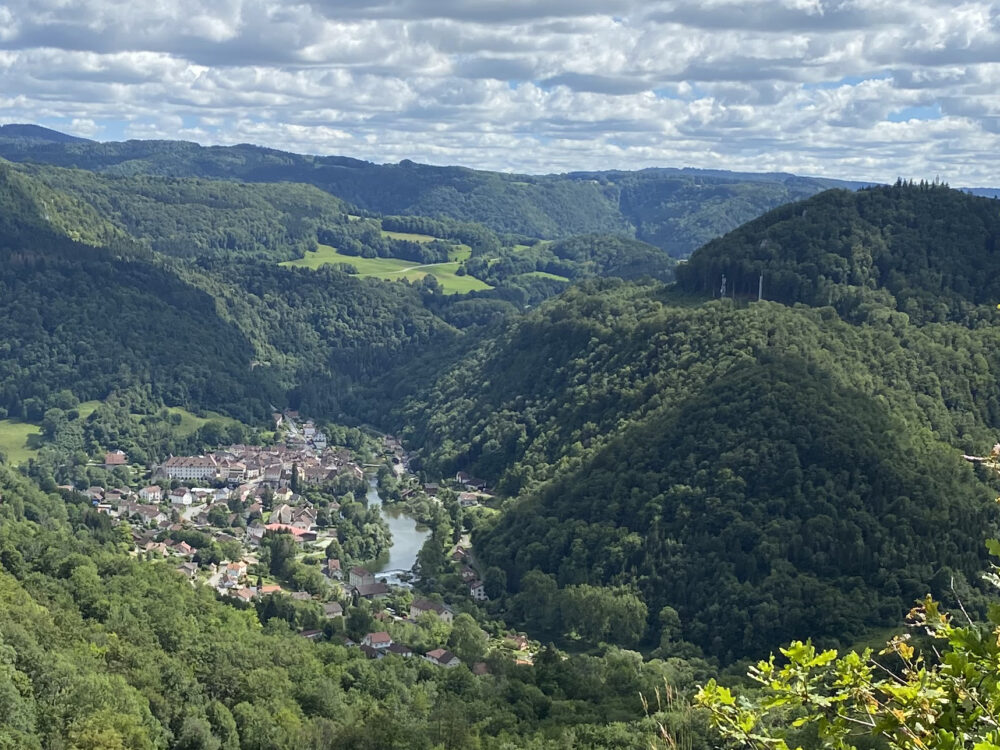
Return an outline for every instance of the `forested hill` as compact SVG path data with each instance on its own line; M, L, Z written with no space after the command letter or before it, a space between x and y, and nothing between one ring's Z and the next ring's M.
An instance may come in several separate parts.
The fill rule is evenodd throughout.
M790 304L833 305L842 315L861 320L877 306L891 306L918 320L969 319L980 304L994 307L1000 300L1000 202L933 184L899 183L894 186L868 188L856 192L830 191L801 202L781 207L700 248L677 273L680 286L687 291L708 295L718 293L724 273L729 290L739 296L756 295L759 275L764 274L764 296Z
M150 197L126 201L122 187L104 187L86 173L32 175L0 162L0 396L0 415L38 420L67 390L80 400L103 399L116 390L142 389L155 403L220 411L254 424L268 416L271 404L284 405L288 398L321 389L324 408L340 410L345 393L379 373L456 336L455 328L428 308L420 288L355 278L330 268L315 272L280 268L271 257L263 262L234 261L224 252L196 266L152 254L147 244L124 231L131 226L112 210L105 214L97 210L103 199L118 207L150 204L149 234L139 238L167 237L163 224L155 225L157 202ZM152 195L164 192L184 200L193 190L216 223L198 224L206 213L190 210L172 213L165 197L164 217L175 216L182 236L193 242L203 227L210 242L217 228L246 240L248 249L289 250L289 234L267 220L280 211L268 202L270 213L255 218L250 210L263 195L278 204L284 199L292 213L298 187L304 199L336 200L305 186L253 186L245 191L231 183L164 182L140 178ZM77 188L95 183L98 190L85 201L59 188L60 178L77 181ZM238 210L210 212L213 205L235 202Z
M0 126L0 139L28 144L49 143L93 143L88 139L73 136L51 129L31 124L5 124Z
M632 235L682 258L707 241L776 206L808 196L831 187L855 188L858 184L777 173L753 174L694 169L649 169L635 172L617 171L538 176L506 174L464 168L423 165L409 161L380 165L348 158L299 155L254 146L202 147L194 143L169 141L67 142L26 137L18 131L0 131L0 156L18 162L28 161L90 170L117 175L148 175L236 179L254 182L296 182L314 185L352 204L384 214L408 214L479 222L498 232L552 240L590 232Z
M993 328L969 329L956 324L913 325L891 311L863 326L850 325L830 310L762 303L737 308L730 299L688 308L675 306L664 287L603 283L569 291L466 357L398 416L414 445L424 445L429 472L446 476L460 470L484 477L502 491L521 497L496 526L473 539L484 560L503 569L516 602L527 575L536 569L563 588L581 583L639 586L652 612L665 605L680 610L684 636L724 659L757 654L792 636L850 637L895 621L925 588L941 592L953 570L958 581L975 581L994 516L989 494L959 457L992 444L1000 422L1000 332ZM540 625L561 631L557 619Z

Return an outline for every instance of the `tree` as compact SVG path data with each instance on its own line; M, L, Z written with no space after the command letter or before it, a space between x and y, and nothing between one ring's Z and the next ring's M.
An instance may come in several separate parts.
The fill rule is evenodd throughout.
M890 748L902 750L975 747L979 750L1000 748L1000 727L996 718L1000 709L1000 606L992 605L987 622L975 623L962 612L968 623L959 625L929 595L909 613L908 623L931 638L927 656L912 644L909 632L893 637L876 657L871 649L839 656L836 650L818 651L810 641L797 641L780 651L783 658L780 664L774 655L751 668L748 675L762 687L754 696L736 696L713 679L698 691L695 702L710 711L712 724L733 747L788 749L804 736L806 729L818 737L822 747L847 750L866 737L880 738ZM985 579L1000 586L1000 569L995 564ZM988 545L993 554L1000 554L1000 542L993 540Z
M288 573L290 563L294 561L297 550L296 544L291 534L283 533L268 534L267 543L270 554L269 570L272 576L283 577Z
M496 566L490 566L485 570L483 578L484 588L486 594L492 600L498 599L506 592L507 584L507 577L505 571Z
M485 655L488 642L487 635L470 615L466 613L461 613L454 618L450 635L448 641L449 648L464 662L468 664L482 660Z

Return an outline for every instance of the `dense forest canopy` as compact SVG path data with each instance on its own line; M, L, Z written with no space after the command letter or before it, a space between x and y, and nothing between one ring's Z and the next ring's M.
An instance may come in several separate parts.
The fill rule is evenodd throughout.
M306 157L249 146L207 148L176 142L95 143L2 128L0 194L0 416L31 421L47 443L19 473L0 465L0 748L647 747L659 721L686 727L686 748L710 746L699 720L673 705L645 719L637 698L665 685L686 697L713 672L797 638L848 644L900 621L914 600L930 591L981 616L988 604L979 582L985 539L997 526L995 478L960 457L986 453L1000 428L999 213L997 202L927 184L829 191L774 210L717 239L712 238L767 209L836 184L788 176L669 169L537 177L403 163L381 166L339 157ZM57 483L129 479L94 465L104 450L123 447L137 460L264 438L273 408L295 407L359 441L369 426L399 434L412 452L412 491L431 531L418 559L429 585L470 590L449 562L452 548L468 532L490 602L466 607L454 642L478 655L479 625L501 633L520 626L545 644L531 668L494 660L486 676L400 659L370 662L332 640L311 644L294 631L317 623L316 603L277 598L250 608L221 602L164 566L127 555L132 536ZM341 266L286 267L319 244L329 244L338 260L448 263L494 288L448 296L433 276L391 282ZM344 494L341 549L360 559L386 547L376 511ZM450 488L436 502L419 488L463 473L478 477L498 493L467 513ZM287 570L271 553L292 559L289 534L273 533L264 546L272 574ZM348 628L357 638L376 626L371 610L358 604ZM387 462L378 475L401 504L404 492ZM198 421L184 434L173 427L186 416ZM763 273L765 301L754 299Z
M790 304L833 305L844 317L863 317L874 303L893 306L917 320L965 320L980 305L996 305L1000 298L1000 203L934 184L899 183L893 186L869 188L857 192L833 191L775 210L710 243L695 253L678 273L679 285L689 291L707 294L719 291L721 278L725 274L729 291L738 295L757 295L759 275L764 274L765 297Z
M922 537L937 527L958 535L930 558L972 581L982 564L987 494L958 456L990 444L1000 421L998 330L939 323L919 328L889 314L877 324L849 325L829 309L788 308L771 302L738 307L728 300L687 308L673 306L662 288L606 283L569 291L464 358L398 415L412 443L423 446L428 469L446 476L460 470L483 476L502 491L525 497L475 540L485 559L505 569L512 590L536 567L566 587L580 582L641 585L651 613L666 605L682 610L686 636L724 659L758 653L784 637L854 633L898 618L918 589L948 581L921 563L923 552L899 561L894 536ZM887 565L840 576L840 554L853 543L872 549ZM715 582L723 570L733 571L733 588L715 587L699 577L706 570ZM695 522L712 523L706 508L718 506L715 527L694 527ZM781 577L790 569L801 572L798 588ZM854 596L877 601L879 606L856 608ZM830 620L813 606L828 598ZM769 592L780 592L777 609L768 609ZM765 608L755 622L751 601ZM866 614L844 620L844 611ZM926 550L916 541L903 547Z
M311 184L361 208L385 214L412 215L479 223L497 232L546 239L559 239L580 234L618 234L635 237L667 251L671 256L684 257L705 242L780 204L810 196L832 186L855 188L860 184L774 173L752 174L690 169L649 169L636 172L616 171L537 176L496 173L457 167L439 167L408 162L380 165L349 158L299 155L244 144L230 147L202 147L192 143L168 141L132 141L112 143L45 141L0 132L0 156L14 161L44 163L123 176L144 175L237 179L249 182L291 182Z

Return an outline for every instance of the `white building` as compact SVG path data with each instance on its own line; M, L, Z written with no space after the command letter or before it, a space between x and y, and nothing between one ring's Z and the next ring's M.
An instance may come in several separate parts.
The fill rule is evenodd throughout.
M163 489L158 485L153 485L142 488L138 493L140 498L145 502L160 502L163 498Z
M160 468L160 472L171 479L184 480L197 480L214 479L219 472L220 466L213 456L188 456L186 457L170 457Z
M171 504L176 505L191 506L194 497L189 489L185 487L180 487L171 491L169 497Z
M484 586L482 582L477 580L475 580L468 583L470 596L477 601L486 601L488 598L485 592Z

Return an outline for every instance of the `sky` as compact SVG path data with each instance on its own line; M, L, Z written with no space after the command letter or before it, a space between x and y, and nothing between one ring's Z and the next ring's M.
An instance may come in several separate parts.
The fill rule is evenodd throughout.
M211 0L0 0L0 123L32 122L94 139L165 138L212 144L252 143L302 153L339 154L380 162L415 161L530 173L666 166L775 171L862 180L939 179L954 185L1000 184L1000 3L903 0L690 0Z

